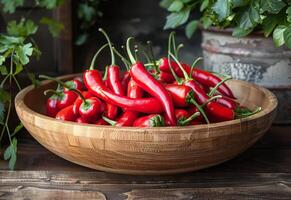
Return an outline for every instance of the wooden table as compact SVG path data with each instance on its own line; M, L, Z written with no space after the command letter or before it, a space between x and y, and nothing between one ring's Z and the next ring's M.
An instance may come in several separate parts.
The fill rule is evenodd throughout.
M7 170L7 163L0 161L0 199L95 199L210 199L291 199L291 126L273 126L269 132L255 145L244 153L232 160L211 168L191 173L169 176L132 176L113 174L96 171L76 165L56 156L48 151L32 139L27 139L20 142L18 149L18 160L15 172Z

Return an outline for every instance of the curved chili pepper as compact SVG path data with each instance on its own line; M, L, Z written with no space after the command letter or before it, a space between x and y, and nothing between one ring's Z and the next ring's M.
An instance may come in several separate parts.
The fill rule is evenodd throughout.
M79 96L78 96L73 105L73 108L75 115L79 115L79 108L83 101L83 99ZM86 99L94 96L90 93L91 92L85 91L83 92L82 93L83 97Z
M195 68L193 71L192 76L195 80L202 84L206 85L210 87L214 87L219 83L221 82L221 79L215 75L209 72L199 69ZM224 83L223 82L218 89L218 91L222 94L231 98L235 99L235 98L232 92L228 86ZM163 57L158 61L160 70L170 73L171 72L168 60L167 58ZM176 72L179 77L183 77L183 73L179 66L176 62L172 61L171 60L171 65L174 71ZM185 69L187 73L190 73L191 69L191 68L188 64L182 63L183 68Z
M126 109L139 112L146 113L160 113L164 111L162 103L157 99L155 98L137 98L135 99L127 97L117 95L111 92L104 84L101 77L100 73L96 70L89 70L85 71L83 76L84 78L84 82L89 91L94 95L102 99L106 102Z
M234 110L227 108L215 102L210 102L206 104L207 109L206 110L209 116L211 121L213 122L217 122L233 120L235 116L235 114Z
M178 121L179 122L180 120L184 120L188 118L190 116L189 112L183 109L175 109L175 114L176 118ZM166 125L170 125L170 123L168 118L166 115L164 116L165 122Z
M121 79L121 84L124 91L125 93L128 89L128 84L130 80L131 79L130 74L127 70L126 73L125 71Z
M104 111L104 116L108 117L108 118L113 120L114 119L117 117L118 113L118 108L117 106L110 103L106 103L105 112Z
M173 101L167 91L160 82L153 78L151 74L149 73L141 62L136 62L130 50L130 40L133 38L129 38L127 41L127 51L132 64L130 71L130 74L132 78L137 84L139 86L144 90L151 94L153 96L157 98L162 104L164 108L166 115L168 116L172 126L174 126L177 124L174 111L174 106Z
M162 71L161 71L157 73L154 69L149 69L151 70L148 70L156 79L162 82L167 83L173 83L175 80L172 74Z
M96 125L110 125L103 119L101 118L94 123Z
M190 103L190 99L193 98L193 92L191 88L187 86L181 85L171 84L167 84L169 85L165 85L166 90L170 93L175 106L178 107L188 107Z
M58 112L55 118L61 120L68 121L72 121L73 123L76 119L78 117L74 114L73 109L73 105L71 105L69 106L65 108L64 108Z
M232 99L228 97L224 96L223 96L215 101L222 105L226 107L234 110L238 108L237 107L239 106L239 103L238 103Z
M161 115L157 114L153 114L145 116L139 118L134 121L133 126L136 127L157 127L164 126L165 124L164 119ZM171 122L170 123L171 125Z
M73 105L74 101L77 99L78 95L75 93L71 91L66 91L65 93L65 90L62 94L61 92L59 96L59 101L57 102L57 106L60 110L67 107L71 105Z
M60 109L57 107L57 103L59 98L57 95L53 95L47 99L46 104L46 114L51 117L55 117L57 113L58 113Z
M104 107L103 104L98 98L94 97L89 97L91 98L85 99L82 103L79 108L79 112L81 116L81 118L88 122L94 122L100 117L102 112L104 111Z

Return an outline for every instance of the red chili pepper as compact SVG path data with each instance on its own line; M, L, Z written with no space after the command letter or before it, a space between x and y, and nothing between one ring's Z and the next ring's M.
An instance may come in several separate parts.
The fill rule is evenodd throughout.
M233 120L235 116L235 114L234 110L227 108L215 102L210 102L206 104L207 109L206 110L209 116L211 121L213 122L217 122Z
M126 73L125 71L121 79L121 84L123 88L123 89L125 93L128 89L127 86L128 88L128 84L130 80L131 79L130 74L127 70Z
M73 105L71 105L69 106L65 108L64 108L58 112L55 118L61 120L68 121L72 121L73 123L76 119L78 117L74 114L73 109Z
M81 118L88 122L94 122L100 117L102 112L104 111L104 107L103 104L98 98L94 97L90 97L90 98L83 100L83 101L79 108L79 112L81 116Z
M199 112L197 108L193 105L189 107L187 111L189 112L189 115L193 115L194 113ZM201 114L200 116L199 116L194 120L197 121L198 121L202 123L205 123L205 120Z
M221 82L221 79L215 75L209 72L199 69L196 68L193 70L192 77L200 83L206 85L210 87L214 87L219 83ZM232 92L228 86L224 83L219 86L218 91L222 94L235 99L235 98ZM171 72L168 60L168 59L164 57L159 60L159 66L160 70L170 73ZM176 62L172 61L171 60L171 65L173 69L177 74L179 77L183 77L183 73L179 66ZM185 69L187 73L190 73L191 69L191 68L188 64L182 63L183 68Z
M190 115L189 115L188 111L187 111L183 109L175 109L175 114L176 118L178 121L187 119ZM165 114L164 119L165 119L165 123L166 125L170 125L169 120Z
M137 84L139 86L144 90L146 91L159 100L162 104L164 108L166 114L169 118L171 125L174 126L177 124L174 111L174 105L170 95L160 82L153 78L151 74L149 73L141 62L136 62L130 50L130 40L133 38L129 38L127 41L127 51L132 64L130 71L130 74L132 78Z
M69 88L76 89L80 91L82 91L84 88L84 86L82 82L81 81L77 79L74 79L70 81L66 81L65 83ZM64 89L64 93L65 92L69 91L69 89L65 87Z
M178 107L188 107L191 102L190 102L194 97L194 95L192 89L189 87L184 85L168 84L169 85L165 85L166 90L170 93L175 106Z
M223 97L218 99L215 101L222 105L226 107L234 110L238 108L237 107L239 106L239 103L238 103L232 99L228 97L224 96L221 96Z
M149 72L158 80L165 83L173 83L175 80L172 74L162 71L157 72L153 69L150 69Z
M105 102L119 106L119 107L134 111L145 113L160 113L164 111L163 107L161 103L158 99L154 98L139 98L135 99L117 95L113 93L107 88L106 87L103 82L100 73L96 70L88 70L84 72L84 82L89 91L94 95L104 100Z
M145 116L139 118L134 121L133 126L136 127L157 127L164 126L165 124L164 119L161 115L157 114L153 114Z
M56 95L53 95L47 99L46 104L46 114L51 117L55 117L57 113L58 113L60 109L57 106L58 98L60 98Z
M75 121L75 122L80 123L89 123L81 117L78 117Z
M57 106L60 110L67 107L71 105L73 105L74 102L78 96L77 94L71 91L65 91L67 92L63 91L65 92L59 94L59 101L57 102Z
M75 115L79 115L79 108L83 101L83 100L79 95L78 97L75 101L73 105L73 108ZM94 96L90 93L91 92L85 91L83 92L82 93L83 97L86 99Z
M118 107L115 105L108 103L106 103L105 111L104 116L108 117L108 118L113 120L114 119L117 117L118 113Z
M101 118L94 123L96 125L110 125L103 119Z

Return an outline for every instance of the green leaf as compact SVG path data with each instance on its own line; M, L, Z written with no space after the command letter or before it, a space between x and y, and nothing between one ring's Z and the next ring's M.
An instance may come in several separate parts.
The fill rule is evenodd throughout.
M209 0L203 0L203 1L200 7L200 12L204 11L208 6L209 4Z
M185 29L185 33L187 37L187 38L191 38L193 34L197 29L198 25L198 21L197 20L193 20L191 21L187 24L187 25Z
M249 0L232 0L232 8L240 7L244 6L248 4Z
M9 36L5 35L1 34L3 35L0 35L0 44L1 44L0 46L3 45L11 46L16 45L22 44L24 42L24 38L22 37Z
M8 73L6 66L2 65L1 67L0 65L0 71L1 75L7 75Z
M181 11L181 10L184 6L184 5L181 1L177 0L176 0L169 6L168 11L173 12L177 12Z
M24 18L18 23L14 20L9 22L7 26L7 32L9 35L25 37L32 35L36 33L38 28L36 24L31 20L27 20L27 22Z
M237 28L234 28L232 35L235 37L239 37L237 38L243 37L247 35L251 32L252 32L253 29L243 29L239 27L235 27Z
M18 46L15 51L16 54L20 61L22 65L26 65L29 61L29 56L31 56L33 51L32 44L30 43L28 43L23 46Z
M9 150L7 151L9 151L6 156L6 158L4 154L4 159L7 160L10 158L9 163L9 169L12 170L14 169L17 158L17 139L15 137L12 139L12 143L10 143L10 146L4 151L6 152L8 148Z
M13 151L13 146L11 145L9 145L6 149L4 153L4 160L8 160L11 156Z
M11 97L9 93L2 88L0 86L0 102L5 103L11 100Z
M0 0L1 4L3 4L3 11L6 12L10 13L14 13L16 8L23 5L24 1L25 0Z
M75 45L80 46L82 45L87 41L88 35L87 33L84 33L80 35L79 34L75 42Z
M290 22L291 22L291 7L287 7L289 8L286 10L287 17L287 21Z
M286 46L291 49L291 25L289 26L285 29L285 30L283 34L285 43Z
M48 26L48 28L53 37L57 37L62 30L64 29L64 25L59 22L52 19L51 18L43 17L42 19L41 17L40 23Z
M48 9L52 9L55 8L60 5L65 1L63 0L36 0L37 4L42 7L44 7Z
M1 65L5 62L6 58L5 56L1 55L0 56L0 65Z
M263 10L273 14L278 14L282 8L286 6L286 4L281 0L263 0L265 1L261 1L261 6Z
M224 20L230 15L231 9L231 4L229 0L217 0L214 4L212 8L214 12L218 15L218 19L220 22Z
M174 0L162 0L159 5L161 5L159 6L163 8L166 9L171 5Z
M203 27L206 29L212 25L212 21L209 17L205 16L203 16L201 20L202 22Z
M262 27L265 37L267 37L272 33L274 29L277 25L278 23L278 19L276 15L270 15L268 16L264 19L264 20L262 24Z
M238 24L241 29L246 30L252 29L259 23L261 19L260 17L259 10L255 7L252 4L250 7L243 12L241 16L238 16Z
M276 47L282 46L285 42L284 37L284 32L287 28L287 27L283 25L278 25L280 26L277 26L273 32L273 40Z
M18 64L17 62L16 67L14 74L15 75L19 74L22 70L23 72L23 65L19 63Z
M13 135L14 135L20 131L23 127L23 124L20 122L15 128L12 134Z
M37 87L40 85L40 81L36 79L36 78L35 74L31 73L27 73L28 77L34 86Z
M190 7L185 7L187 8L183 8L180 12L171 13L171 14L167 16L167 20L165 25L164 28L165 29L175 28L183 24L188 20L190 12Z
M88 22L92 21L92 20L96 15L96 11L94 7L93 6L89 6L87 3L81 3L80 5L79 3L78 12L78 18L80 18Z

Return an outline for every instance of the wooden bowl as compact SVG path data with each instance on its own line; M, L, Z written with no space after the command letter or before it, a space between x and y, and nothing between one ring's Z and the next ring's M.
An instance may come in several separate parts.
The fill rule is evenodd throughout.
M15 101L16 109L19 117L24 126L37 141L52 152L65 159L83 166L103 171L126 174L151 175L172 174L192 171L212 166L228 160L236 156L240 153L244 151L253 144L268 130L271 125L276 113L277 101L276 97L268 90L250 83L236 80L233 80L228 83L235 95L242 104L252 109L260 105L264 110L254 115L246 118L206 125L202 125L179 127L140 128L85 125L57 120L44 115L44 107L46 98L43 94L44 90L55 87L55 83L48 81L44 81L42 86L35 88L32 85L24 89L16 96ZM72 78L74 75L60 77L64 80Z

